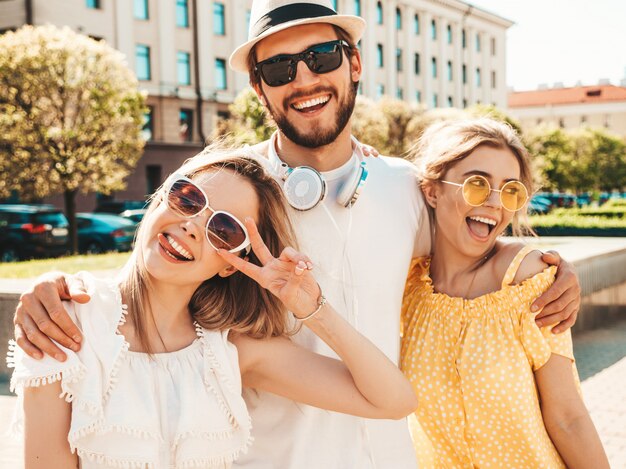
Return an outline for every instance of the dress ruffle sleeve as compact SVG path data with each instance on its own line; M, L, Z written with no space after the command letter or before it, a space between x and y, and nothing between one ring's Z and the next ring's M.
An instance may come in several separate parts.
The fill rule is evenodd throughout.
M65 309L82 332L83 338L80 352L75 352L57 344L67 355L66 362L59 362L48 356L40 360L33 359L24 353L19 347L13 346L8 358L9 366L15 367L11 380L10 389L18 394L18 409L23 407L23 391L25 387L34 387L52 383L60 380L62 391L61 397L72 404L72 419L70 432L68 438L73 449L78 438L88 432L92 431L103 418L103 404L115 381L116 370L119 365L118 361L127 345L123 337L116 333L118 325L125 321L125 308L122 304L118 288L111 283L96 279L85 271L76 275L83 281L91 298L87 304L64 302ZM23 412L18 412L13 423L13 432L18 434L22 432Z
M561 355L574 361L572 340L570 330L560 334L553 334L551 330L553 326L539 328L536 324L535 319L538 313L531 313L530 304L551 286L554 281L557 267L552 266L530 278L518 285L510 287L518 290L517 294L523 301L524 310L521 317L522 324L521 335L521 340L532 368L534 372L547 363L552 353Z

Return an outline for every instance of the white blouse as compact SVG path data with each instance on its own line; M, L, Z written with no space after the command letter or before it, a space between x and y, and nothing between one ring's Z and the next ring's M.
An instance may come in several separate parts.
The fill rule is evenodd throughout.
M227 340L228 331L218 332L196 327L198 337L192 344L178 351L152 355L129 351L129 346L117 327L125 322L126 306L122 304L119 289L113 282L96 279L88 274L80 273L92 299L86 304L67 303L66 307L84 334L81 350L77 353L62 347L69 359L61 363L47 356L41 360L33 360L15 346L10 349L8 361L15 366L10 388L23 400L23 388L61 381L62 397L72 405L71 425L68 439L72 451L77 451L82 469L125 468L138 469L229 468L240 453L246 451L251 441L251 424L249 415L241 394L242 389L236 347ZM23 414L14 421L14 432L21 432Z

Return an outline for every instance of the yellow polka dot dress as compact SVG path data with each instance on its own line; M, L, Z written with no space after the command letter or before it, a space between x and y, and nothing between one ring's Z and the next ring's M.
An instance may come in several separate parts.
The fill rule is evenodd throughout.
M402 316L403 335L401 350L401 368L414 387L419 403L414 416L409 419L420 468L565 468L564 464L552 443L544 426L533 372L544 365L553 353L574 359L570 332L556 335L537 327L530 309L531 302L548 288L554 280L556 267L551 267L518 285L511 285L520 264L531 248L525 247L516 256L504 277L501 290L469 300L434 292L429 273L430 260L426 258L417 259L412 266L406 288Z

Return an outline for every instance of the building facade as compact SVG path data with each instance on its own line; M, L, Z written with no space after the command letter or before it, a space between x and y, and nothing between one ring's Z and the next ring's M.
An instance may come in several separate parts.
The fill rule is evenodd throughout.
M617 86L602 82L594 86L559 87L548 88L529 91L513 92L508 95L509 114L517 119L522 127L527 130L540 125L548 125L568 129L575 129L581 127L602 127L621 136L626 136L626 86Z
M141 87L148 92L148 108L144 133L147 143L145 153L128 183L128 189L114 195L118 199L142 199L185 159L199 151L220 118L228 116L228 106L248 83L247 76L228 69L228 57L234 48L246 40L252 0L2 0L0 4L0 32L29 24L39 25L48 23L64 26L108 43L125 54L129 67L136 72ZM340 13L361 15L367 22L367 30L359 46L363 55L364 73L359 92L374 99L387 95L427 107L466 107L475 103L492 104L504 109L507 101L506 75L506 31L513 22L458 0L403 0L399 1L335 0L335 7ZM92 210L96 203L95 196L82 198L78 203L81 210Z

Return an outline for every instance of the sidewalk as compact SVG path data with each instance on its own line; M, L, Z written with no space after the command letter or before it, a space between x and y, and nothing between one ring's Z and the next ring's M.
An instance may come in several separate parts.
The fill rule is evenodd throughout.
M626 469L626 358L622 358L619 362L590 378L582 383L582 389L586 404L596 427L599 433L611 464L611 469Z

